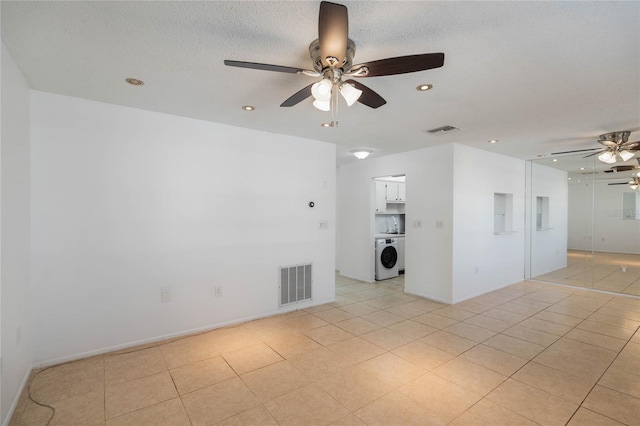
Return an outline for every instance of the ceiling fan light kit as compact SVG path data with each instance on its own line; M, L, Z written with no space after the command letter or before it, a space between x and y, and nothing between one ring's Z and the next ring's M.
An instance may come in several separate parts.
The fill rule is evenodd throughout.
M615 154L611 153L610 151L606 151L601 154L597 157L600 161L605 163L612 164L616 162Z
M313 77L322 77L321 81L307 86L297 92L282 103L280 107L291 107L312 96L314 98L313 105L319 110L332 112L332 127L337 127L338 91L350 107L357 101L375 110L387 103L380 95L368 87L351 79L343 81L343 77L352 78L360 78L392 75L417 72L442 67L444 63L444 53L436 53L420 54L383 59L360 64L352 65L356 50L354 41L348 38L348 9L343 5L322 1L320 5L318 24L318 38L309 45L309 52L313 66L313 70L277 65L229 60L223 61L227 66L288 73ZM428 90L432 85L420 85L417 90Z
M635 154L629 151L620 151L619 154L623 161L627 161L631 159Z

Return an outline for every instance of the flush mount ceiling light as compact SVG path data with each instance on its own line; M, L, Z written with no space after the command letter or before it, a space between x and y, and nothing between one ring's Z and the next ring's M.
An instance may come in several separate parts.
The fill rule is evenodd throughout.
M373 152L372 150L362 149L355 149L357 150L352 150L351 153L357 158L361 160L366 158Z
M242 110L247 111L254 111L255 109L255 107L251 105L245 105L241 107Z
M141 80L134 78L126 78L125 81L129 84L136 86L140 86L144 85L144 82Z
M326 122L324 123L323 124L322 122L321 127L326 128L331 127L331 123Z
M491 144L494 144L498 142L499 141L494 139L492 140L487 141Z
M551 161L554 162L558 162L558 160L559 159L555 158Z
M428 90L432 89L433 86L430 84L422 84L418 86L417 86L416 90L424 92L424 91L428 91Z

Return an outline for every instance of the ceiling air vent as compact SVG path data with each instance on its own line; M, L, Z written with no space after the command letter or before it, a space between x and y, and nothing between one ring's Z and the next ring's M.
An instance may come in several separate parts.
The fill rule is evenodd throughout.
M424 131L429 134L438 135L443 134L455 131L460 130L459 128L449 125L444 126Z

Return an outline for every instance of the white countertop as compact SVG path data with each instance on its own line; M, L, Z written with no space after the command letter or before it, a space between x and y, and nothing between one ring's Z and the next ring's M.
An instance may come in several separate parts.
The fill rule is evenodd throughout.
M382 233L380 234L375 234L375 238L377 239L381 239L386 238L384 239L390 238L394 238L405 237L405 234L396 234L386 233Z

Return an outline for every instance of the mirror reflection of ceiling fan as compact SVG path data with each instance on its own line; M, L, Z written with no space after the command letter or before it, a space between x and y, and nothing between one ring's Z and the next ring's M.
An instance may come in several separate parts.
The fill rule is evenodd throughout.
M223 62L228 66L288 73L323 78L318 82L310 84L294 94L282 103L280 107L291 107L312 96L314 100L313 105L320 110L335 112L340 93L350 107L356 101L372 108L378 108L387 102L378 93L351 78L375 77L417 72L442 67L444 63L444 53L429 53L389 58L353 65L352 61L355 54L355 44L348 36L348 15L346 6L323 1L320 5L318 29L318 38L310 44L309 51L313 64L313 70L285 66L229 60Z
M631 189L634 190L638 189L640 186L640 176L636 177L633 177L629 182L610 183L607 185L626 185L628 184Z
M552 153L551 155L567 154L572 153L595 151L583 157L585 158L597 155L599 161L609 164L615 164L619 159L623 161L627 161L634 157L635 153L640 151L640 141L628 142L631 131L617 131L600 135L597 142L604 146L601 148L597 148L560 152Z

